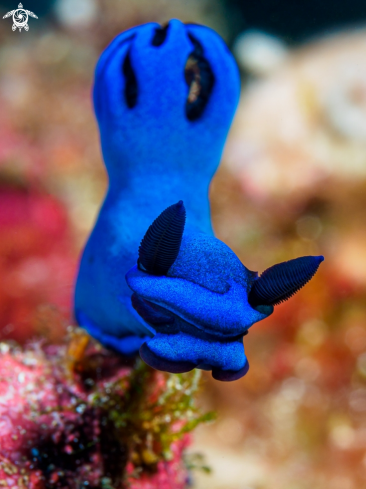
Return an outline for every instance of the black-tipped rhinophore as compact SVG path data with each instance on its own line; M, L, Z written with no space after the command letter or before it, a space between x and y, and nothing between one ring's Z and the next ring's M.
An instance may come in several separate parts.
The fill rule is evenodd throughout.
M138 268L142 270L154 275L165 275L171 266L172 266L178 255L184 230L186 213L182 200L177 203L170 206L159 215L150 226L141 242L139 249Z
M298 291L313 277L324 258L323 256L306 256L295 259L274 265L263 272L260 277L256 279L249 294L248 301L253 308L260 305L276 305L288 299Z

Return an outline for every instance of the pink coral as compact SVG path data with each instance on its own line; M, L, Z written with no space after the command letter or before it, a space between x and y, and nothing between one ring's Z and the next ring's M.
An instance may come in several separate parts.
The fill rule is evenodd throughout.
M33 336L38 325L39 308L51 303L68 315L71 308L72 287L76 259L73 253L66 211L63 206L56 198L33 186L5 173L0 173L0 232L1 236L0 247L0 339L14 339L22 343ZM58 334L54 331L52 335Z
M161 434L171 432L172 436L168 444L169 457L164 456L162 439L148 431L163 413L158 406L157 395L164 393L168 377L155 379L155 372L142 365L133 368L123 358L103 349L83 332L73 331L68 341L61 346L43 346L38 343L22 348L5 343L0 343L0 486L31 489L62 488L69 489L85 487L99 489L118 489L126 487L133 489L182 489L186 486L187 470L182 461L182 454L190 439L183 432L178 436L173 424L159 425ZM137 378L150 381L146 387L136 385ZM153 413L150 421L146 425L146 413ZM148 393L153 385L154 397ZM158 431L155 423L153 431Z

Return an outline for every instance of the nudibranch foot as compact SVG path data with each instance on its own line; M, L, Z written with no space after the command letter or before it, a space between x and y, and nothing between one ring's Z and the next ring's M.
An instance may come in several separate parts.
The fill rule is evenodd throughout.
M142 337L135 335L127 335L120 337L103 332L103 329L93 323L86 315L81 312L75 312L75 316L79 325L86 329L89 334L106 347L116 351L127 356L134 356L144 342L151 337L148 336Z
M215 380L224 381L234 381L239 379L245 376L249 369L249 363L247 360L245 364L240 370L236 371L225 370L214 368L212 370L212 376Z
M245 375L249 368L249 364L244 352L242 337L229 341L221 341L214 337L210 338L199 337L181 331L173 334L165 333L158 333L142 345L140 349L140 356L147 364L156 369L173 373L180 373L187 372L195 368L201 368L205 370L212 370L212 374L215 379L226 381L235 380Z
M183 373L188 372L192 370L198 366L193 363L184 361L178 362L166 359L159 356L149 347L147 343L144 343L140 348L140 356L144 362L153 368L157 370L173 373Z

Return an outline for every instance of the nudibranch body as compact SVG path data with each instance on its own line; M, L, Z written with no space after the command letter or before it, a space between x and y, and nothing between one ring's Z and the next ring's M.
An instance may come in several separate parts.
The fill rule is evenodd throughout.
M75 315L78 323L104 344L126 354L135 354L139 349L143 359L155 368L172 372L184 372L196 367L212 371L213 376L220 380L234 380L244 375L249 367L244 351L243 337L251 325L272 313L274 304L286 299L308 281L315 272L323 257L303 257L305 261L275 266L260 277L247 269L226 245L212 235L208 195L209 185L219 163L225 141L239 99L240 83L237 66L226 45L214 31L205 27L172 20L165 28L153 23L140 26L119 35L103 53L96 69L94 92L94 104L100 131L102 151L109 178L109 188L95 225L82 256L75 294Z

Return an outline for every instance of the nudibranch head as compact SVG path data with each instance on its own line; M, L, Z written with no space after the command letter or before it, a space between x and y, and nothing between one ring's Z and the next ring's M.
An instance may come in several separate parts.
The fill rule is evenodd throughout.
M214 377L220 380L234 380L244 375L249 367L244 351L242 339L252 325L270 315L274 305L290 297L314 275L323 257L304 257L277 265L265 271L261 276L247 269L229 247L215 237L188 230L184 233L177 256L163 276L134 266L126 275L127 283L133 291L132 304L142 319L154 329L157 334L140 348L140 354L145 361L155 368L172 372L183 372L196 367L211 370ZM182 203L167 208L153 223L159 222L159 218L170 215L172 220L178 210L183 214ZM157 246L167 233L167 226L155 226L153 243ZM149 254L155 254L153 245ZM141 243L146 241L146 235Z
M165 275L155 275L134 267L125 275L127 282L131 289L143 300L163 308L169 317L177 316L196 329L223 339L234 338L243 334L252 324L267 317L274 310L272 305L261 305L257 308L251 306L248 301L248 295L257 275L246 268L229 247L217 238L200 233L186 232L183 238L178 256ZM149 321L149 317L145 314L145 320Z

